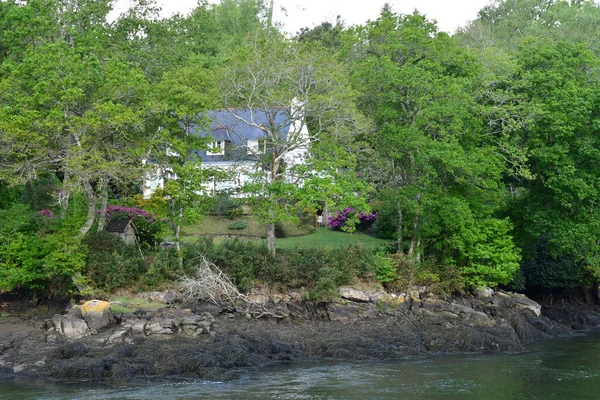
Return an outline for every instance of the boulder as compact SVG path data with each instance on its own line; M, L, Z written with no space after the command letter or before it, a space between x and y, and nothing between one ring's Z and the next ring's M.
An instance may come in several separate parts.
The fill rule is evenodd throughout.
M492 298L494 294L494 290L488 287L483 287L485 288L476 288L474 293L478 298L483 300L487 300Z
M523 295L518 295L516 294L512 296L512 300L519 308L529 310L531 310L538 318L541 314L541 305L534 301L528 298Z
M127 330L130 330L132 334L144 334L145 330L146 321L145 320L133 319L128 319L123 322L122 323L122 327Z
M146 336L155 335L159 334L160 335L169 335L174 333L177 331L177 327L171 319L164 318L155 318L149 322L145 325L144 332Z
M69 316L55 315L52 320L53 328L54 326L55 331L70 339L78 339L87 336L91 335L91 332L86 321L82 319Z
M147 294L147 299L152 302L166 304L172 304L176 302L178 298L178 296L176 292L172 290L170 290L163 292L151 292Z
M338 290L338 295L343 298L351 301L360 302L367 302L371 301L371 294L364 291L358 290L351 287L340 287Z
M84 319L92 333L93 334L98 332L102 329L114 323L115 319L110 310L110 303L100 300L91 300L84 303L81 307L81 313Z

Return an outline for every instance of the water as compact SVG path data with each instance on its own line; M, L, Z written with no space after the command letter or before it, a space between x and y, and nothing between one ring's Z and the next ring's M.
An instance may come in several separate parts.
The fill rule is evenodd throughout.
M94 385L54 385L41 382L21 381L0 383L0 399L189 399L205 398L210 399L391 399L413 400L521 399L600 399L600 334L578 338L547 341L532 345L530 353L511 355L481 355L447 356L423 360L380 363L348 363L344 362L300 363L272 366L252 371L235 382L215 383L189 381L167 384L120 387Z

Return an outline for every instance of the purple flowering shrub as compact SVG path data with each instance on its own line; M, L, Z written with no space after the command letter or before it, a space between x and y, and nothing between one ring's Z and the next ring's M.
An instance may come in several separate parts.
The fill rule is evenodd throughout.
M333 230L344 231L352 230L352 228L361 231L369 231L377 216L373 213L368 214L364 212L357 213L355 209L348 207L343 210L338 212L333 216L329 216L329 225Z
M115 205L111 205L107 207L106 214L107 220L120 219L143 218L152 223L156 223L156 220L146 211L140 208L134 207L119 206Z
M52 219L54 218L54 214L53 214L52 210L48 209L43 209L39 211L39 215L42 217L50 219Z
M141 245L147 248L153 248L162 238L160 236L163 230L163 224L142 208L113 205L107 207L106 213L107 221L110 221L120 219L132 219L134 224L139 241Z

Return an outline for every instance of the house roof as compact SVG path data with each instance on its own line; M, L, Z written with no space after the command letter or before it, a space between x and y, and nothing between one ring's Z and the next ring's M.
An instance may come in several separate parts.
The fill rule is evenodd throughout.
M113 220L108 223L105 229L107 232L120 233L124 233L127 228L132 222L131 220L127 219L115 219L117 220Z
M289 108L273 108L268 110L256 109L247 109L217 110L209 111L208 116L211 122L210 131L204 130L198 126L192 126L190 130L192 133L203 137L212 136L216 141L223 140L228 141L230 146L229 156L224 154L218 155L207 155L205 150L198 151L198 155L201 157L203 162L209 162L224 161L232 157L242 159L247 154L246 147L248 140L257 140L266 139L265 130L260 128L261 125L266 127L270 132L277 131L280 133L282 140L286 138L292 123L292 119ZM253 125L249 124L243 121L251 121Z

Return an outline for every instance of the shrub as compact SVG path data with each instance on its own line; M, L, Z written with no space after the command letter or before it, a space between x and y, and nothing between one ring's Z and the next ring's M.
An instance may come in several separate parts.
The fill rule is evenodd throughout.
M163 223L159 221L143 209L135 207L129 207L123 206L111 205L107 207L106 216L108 221L118 219L132 219L135 226L137 236L141 246L146 249L154 248L156 243L161 240L164 228Z
M232 230L242 230L246 228L246 223L242 221L237 221L233 223L228 225L227 228L227 229Z
M221 193L214 196L213 200L214 200L213 204L209 211L214 215L221 216L225 216L231 219L233 219L242 215L242 208L243 200L231 197L230 195Z
M342 211L338 212L333 216L329 217L329 225L333 230L348 231L358 230L361 231L368 231L376 220L376 215L372 213L367 214L363 212L358 213L357 211L352 208L347 208Z
M424 261L418 261L404 254L395 254L390 257L392 261L392 272L390 273L388 264L384 264L383 271L387 282L383 282L385 286L390 289L400 291L404 291L415 285L422 286L428 286L429 290L437 294L449 294L455 292L462 292L464 288L464 282L459 269L455 266L442 263L434 258L430 258Z
M126 289L131 288L145 271L143 259L136 246L128 246L120 239L108 233L102 232L101 233L88 235L84 242L88 248L88 254L86 260L86 275L89 280L92 287L98 289L108 292L113 292L118 289L122 288Z
M73 209L62 219L52 219L33 212L26 205L16 204L12 206L7 210L0 210L0 279L0 290L6 290L23 289L53 295L66 292L72 287L70 276L81 271L85 264L86 246L82 244L76 233L82 221L77 196L73 196Z

